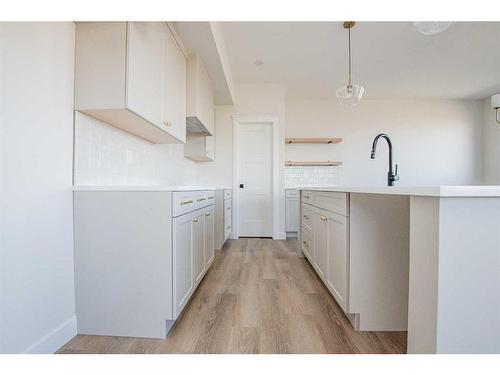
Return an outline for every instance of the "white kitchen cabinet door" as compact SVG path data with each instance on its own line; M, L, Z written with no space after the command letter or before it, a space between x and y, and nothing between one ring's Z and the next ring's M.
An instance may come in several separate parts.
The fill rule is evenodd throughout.
M319 212L314 211L314 219L313 223L314 227L314 250L315 248L314 264L320 277L324 280L326 279L328 263L328 219L326 216Z
M154 143L185 143L186 62L176 49L177 45L172 45L170 29L163 22L83 22L76 24L75 43L75 93L74 108L78 111L141 138Z
M127 38L128 47L127 50L127 89L126 93L127 107L153 124L159 127L163 127L162 112L164 57L164 40L168 31L163 23L159 22L127 22L128 29Z
M178 46L176 40L168 28L164 35L164 65L163 88L163 114L162 121L164 126L168 128L168 131L182 142L186 142L186 58Z
M311 230L308 229L304 227L302 228L301 243L301 247L304 254L312 264L314 261L314 236Z
M327 216L328 250L328 264L327 285L335 298L344 311L347 311L347 290L348 280L349 258L349 251L348 236L349 230L347 217L331 213Z
M205 265L207 268L212 261L213 261L214 255L214 206L210 206L205 212L204 217L204 223L205 229L204 233L205 237L204 236L205 256Z
M193 290L193 275L192 262L193 258L192 249L192 232L194 215L188 214L173 219L173 274L174 308L174 319L178 319L177 318L186 304Z
M205 238L204 229L204 221L205 217L204 214L204 210L200 210L202 211L197 211L196 216L192 219L193 226L192 234L193 262L193 268L194 272L193 276L193 284L197 285L203 276L205 268L205 249L204 242Z
M299 198L286 198L286 232L297 232L299 223Z

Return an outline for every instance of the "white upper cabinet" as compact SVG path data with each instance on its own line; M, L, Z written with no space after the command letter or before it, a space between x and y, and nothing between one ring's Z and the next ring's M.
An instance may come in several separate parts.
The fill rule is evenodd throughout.
M163 86L163 125L167 127L169 132L175 137L184 143L186 140L186 99L187 69L186 58L180 49L174 36L169 32L164 40L165 46L165 52Z
M164 44L164 39L166 39L166 33L165 26L158 22L133 22L127 24L127 40L126 107L146 120L158 126L162 124L162 92Z
M167 25L161 22L90 22L76 24L75 93L75 109L90 116L154 143L185 143L186 79L186 61Z
M187 131L192 134L207 135L214 135L214 99L213 86L206 69L199 55L195 53L190 53L187 59Z

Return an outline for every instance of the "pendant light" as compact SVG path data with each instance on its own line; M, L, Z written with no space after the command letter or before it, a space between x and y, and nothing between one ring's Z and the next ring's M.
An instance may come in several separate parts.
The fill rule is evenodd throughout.
M354 21L348 21L343 23L343 27L348 30L348 84L340 88L336 91L336 95L339 100L341 104L353 106L358 104L360 101L364 92L364 87L352 83L351 80L352 73L351 62L351 29L354 27L355 23Z
M420 22L414 22L414 26L418 32L424 35L432 35L440 33L446 30L452 26L456 22L452 21L422 21Z

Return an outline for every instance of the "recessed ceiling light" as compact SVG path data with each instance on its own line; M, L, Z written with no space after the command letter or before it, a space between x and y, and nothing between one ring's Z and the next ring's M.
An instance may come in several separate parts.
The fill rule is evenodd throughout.
M261 60L255 60L254 63L256 66L260 66L264 65L264 62Z
M456 22L452 21L436 21L432 22L414 22L414 26L417 30L420 33L426 35L432 35L440 33L446 30L454 23Z

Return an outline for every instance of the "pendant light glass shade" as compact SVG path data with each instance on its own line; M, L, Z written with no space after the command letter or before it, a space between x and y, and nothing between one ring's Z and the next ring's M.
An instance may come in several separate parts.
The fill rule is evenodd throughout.
M421 22L414 22L414 26L418 32L424 35L432 35L440 33L448 29L452 25L454 24L454 21L423 21Z
M348 84L340 88L336 91L336 95L342 105L351 106L357 105L360 102L364 92L364 87L352 83L351 80L351 42L350 33L351 29L356 24L352 21L347 21L349 22L344 22L343 27L348 30Z
M364 87L354 84L350 84L352 85L347 85L340 88L336 91L336 95L342 105L357 105L361 100L362 96L364 92Z

